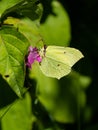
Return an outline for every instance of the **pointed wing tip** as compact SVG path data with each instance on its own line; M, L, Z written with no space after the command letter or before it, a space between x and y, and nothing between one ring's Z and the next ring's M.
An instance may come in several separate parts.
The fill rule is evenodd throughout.
M80 58L79 56L80 59L79 60L85 57L84 56L80 51Z
M79 51L80 53L80 59L79 60L83 58L84 58L84 57L83 53Z

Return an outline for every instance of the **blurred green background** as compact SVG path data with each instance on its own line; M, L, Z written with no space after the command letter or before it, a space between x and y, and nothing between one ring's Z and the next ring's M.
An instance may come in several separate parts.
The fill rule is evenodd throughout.
M46 44L52 45L70 46L79 49L83 53L85 57L74 66L72 72L67 76L58 81L58 80L45 77L36 67L36 65L34 65L32 70L29 75L30 77L29 82L31 86L28 91L24 96L24 100L14 100L18 97L6 86L8 86L0 77L2 88L0 84L0 113L3 117L0 123L1 130L61 130L98 130L98 105L97 101L98 97L97 91L98 91L98 81L97 77L98 71L97 67L98 65L98 16L97 11L98 13L98 0L60 0L56 1L50 0L41 0L44 8L42 17L41 22L40 32L43 37ZM33 32L34 34L33 38L29 37L32 42L32 39L38 40L38 34ZM4 113L4 116L1 114Z

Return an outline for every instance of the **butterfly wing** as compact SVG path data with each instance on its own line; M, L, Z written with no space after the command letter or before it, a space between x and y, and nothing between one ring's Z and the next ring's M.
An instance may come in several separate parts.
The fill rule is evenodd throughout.
M46 50L46 57L48 57L52 59L60 62L68 65L71 67L79 60L82 58L83 58L83 54L78 50L74 48L67 47L55 46L48 46Z
M70 73L71 69L71 67L63 63L60 63L60 62L47 57L45 57L41 63L40 68L41 70L46 76L55 78L59 79L64 76Z

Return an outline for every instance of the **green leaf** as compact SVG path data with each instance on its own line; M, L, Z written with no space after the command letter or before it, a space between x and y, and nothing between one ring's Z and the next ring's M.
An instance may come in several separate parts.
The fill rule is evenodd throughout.
M41 41L42 37L40 35L39 30L39 26L38 28L39 22L37 21L32 21L31 19L27 18L20 19L11 17L9 17L3 22L6 24L13 24L15 27L19 28L19 31L26 36L27 40L28 39L30 43L30 45L34 46L38 45L36 44L40 42L38 41Z
M22 19L18 22L17 27L19 27L20 32L22 32L26 37L29 41L30 43L30 45L35 46L37 46L37 43L39 43L39 41L43 38L40 36L38 24L40 23L36 22L35 22L29 19L30 18L25 18L23 19Z
M24 17L28 17L32 20L40 19L42 14L42 8L41 4L37 4L36 2L38 1L34 0L20 0L22 1L17 0L13 2L12 0L10 3L10 5L9 3L7 7L6 5L4 9L1 8L1 22L2 22L9 16L13 13L14 13L14 18L16 14L17 15L22 17L26 16ZM4 6L3 4L7 5L8 1L2 1L1 5Z
M71 36L70 29L70 21L68 15L66 11L58 1L54 1L52 2L53 14L49 14L49 15L46 20L45 23L41 24L40 30L41 34L43 37L47 45L52 45L50 44L57 45L68 46L70 41Z
M0 17L4 12L4 11L10 8L15 6L17 4L22 3L26 0L0 0Z
M9 27L5 26L7 27L2 27L0 30L0 66L1 70L0 68L0 73L5 80L7 81L10 86L18 96L21 96L23 92L23 88L25 76L25 65L24 67L25 56L28 49L27 49L29 45L29 43L27 39L20 33L16 29L12 27Z
M17 14L18 13L22 15L31 19L32 20L40 20L41 18L43 9L41 4L39 3L40 4L36 4L37 0L36 1L35 3L34 0L33 0L29 2L28 0L28 4L24 6L23 4L23 7L20 7L20 12L18 8L17 10Z
M6 113L2 119L2 130L30 130L32 128L32 124L34 120L34 117L32 113L31 99L29 94L27 93L24 98L25 99L20 99L16 100L10 108L8 112Z
M43 58L41 63L40 66L41 71L46 75L46 76L55 78L59 79L63 77L64 76L68 75L71 71L71 67L79 60L82 58L83 58L83 57L82 53L78 50L74 48L67 47L55 46L48 46L46 49L46 50L43 48L40 53L41 53L40 56L41 54Z

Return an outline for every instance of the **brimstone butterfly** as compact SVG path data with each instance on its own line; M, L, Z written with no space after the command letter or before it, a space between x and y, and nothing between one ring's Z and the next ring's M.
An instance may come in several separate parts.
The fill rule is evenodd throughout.
M46 76L55 78L59 79L63 77L64 76L68 75L71 71L71 67L79 60L82 58L83 58L83 54L78 50L74 48L69 47L53 46L49 46L45 48L42 48L40 52L39 52L42 57L42 60L40 64L40 68L41 70Z

